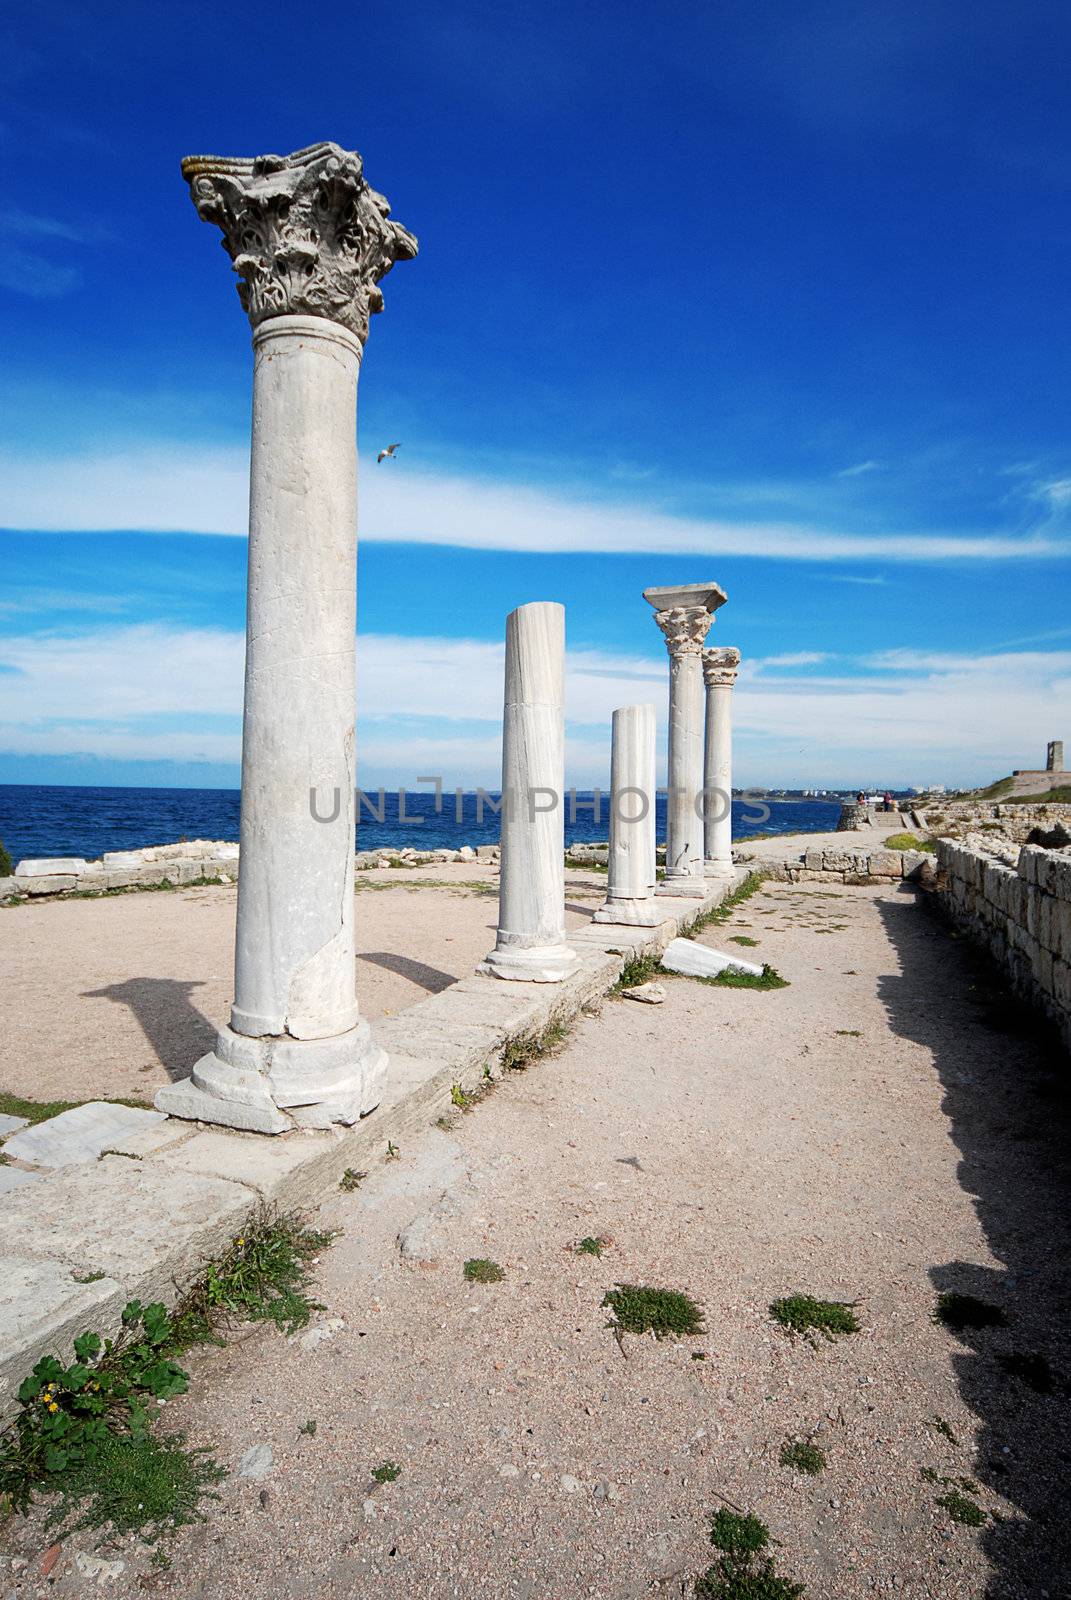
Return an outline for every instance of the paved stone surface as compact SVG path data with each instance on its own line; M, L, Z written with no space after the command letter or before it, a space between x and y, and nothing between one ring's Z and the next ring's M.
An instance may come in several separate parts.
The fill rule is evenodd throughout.
M89 1102L29 1127L8 1139L4 1145L5 1154L39 1167L53 1169L96 1160L104 1151L115 1147L119 1140L142 1133L167 1120L159 1112L104 1102Z
M38 1174L26 1171L13 1166L4 1164L0 1166L0 1196L29 1183L38 1182Z
M89 1277L89 1273L76 1273L67 1265L29 1255L34 1244L18 1230L4 1226L5 1254L0 1257L0 1416L9 1413L18 1386L41 1357L52 1352L66 1359L72 1352L72 1341L79 1333L110 1319L114 1324L128 1297L114 1280L103 1278L79 1284L78 1277Z
M29 1119L21 1117L0 1114L0 1139L29 1126Z

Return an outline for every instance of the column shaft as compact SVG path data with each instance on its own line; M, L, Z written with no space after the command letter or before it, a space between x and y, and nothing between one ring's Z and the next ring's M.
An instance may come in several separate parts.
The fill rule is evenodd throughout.
M703 893L703 826L700 810L700 795L703 785L703 688L701 662L698 652L671 655L670 671L667 824L667 838L664 889L675 884L679 891L693 885L696 893Z
M546 982L562 981L579 960L564 938L564 606L549 601L523 605L509 615L506 630L499 925L496 946L479 970L501 978Z
M664 919L652 893L653 855L650 819L654 803L651 775L654 763L655 714L653 705L635 705L614 710L612 718L611 783L607 899L594 915L594 921L653 927Z
M732 863L732 830L731 807L732 781L732 733L731 722L732 688L729 684L708 683L706 689L706 731L704 773L704 851L707 864L728 870Z

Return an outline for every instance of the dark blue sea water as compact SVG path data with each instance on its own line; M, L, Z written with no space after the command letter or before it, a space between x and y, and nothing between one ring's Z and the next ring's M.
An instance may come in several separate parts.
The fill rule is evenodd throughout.
M232 790L0 785L0 837L14 861L31 856L72 855L93 860L107 850L129 849L196 838L237 841L239 836L239 792ZM361 807L357 843L363 849L414 846L427 849L496 843L499 836L499 817L474 793L446 794L437 813L434 794L406 793L402 807L398 793L369 795ZM733 833L737 839L759 832L827 831L836 828L840 803L815 800L732 801ZM591 794L577 794L574 814L566 802L566 844L606 839L608 822L606 795L602 795L600 820L593 817ZM666 796L659 795L657 803L658 840L664 840Z

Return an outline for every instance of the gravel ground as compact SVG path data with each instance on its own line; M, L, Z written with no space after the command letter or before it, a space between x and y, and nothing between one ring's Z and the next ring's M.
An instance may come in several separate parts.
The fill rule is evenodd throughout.
M212 1047L217 1029L228 1019L233 993L233 955L236 888L223 886L26 904L0 910L0 980L5 998L6 1025L0 1045L0 1090L34 1099L151 1098L158 1087L188 1075L196 1059ZM364 871L357 876L357 983L362 1012L371 1019L401 1010L469 974L493 945L497 913L497 870L478 862ZM605 875L567 871L568 926L582 924L605 894Z
M805 1583L810 1600L849 1600L876 1592L938 1600L1067 1597L1067 1372L1043 1395L1001 1368L1000 1357L1043 1351L1060 1374L1069 1253L1063 1067L988 985L987 969L906 890L770 885L704 939L721 947L742 934L792 985L760 993L669 979L663 1007L609 999L553 1060L512 1075L479 1105L374 1168L357 1192L331 1197L317 1220L344 1232L320 1262L317 1324L292 1341L261 1332L192 1357L193 1391L166 1414L234 1471L207 1523L179 1534L164 1572L128 1541L99 1552L122 1565L107 1594L445 1600L451 1596L546 1600L686 1595L710 1557L706 1528L722 1497L763 1516L775 1535L779 1571ZM682 1342L612 1336L600 1301L616 1280L688 1290L704 1307L706 1332ZM85 1534L63 1546L46 1582L40 1572L46 1540L36 1520L8 1526L0 1595L91 1594ZM772 1325L769 1301L796 1291L858 1303L859 1334L813 1345ZM967 1290L1005 1308L1010 1325L955 1335L932 1320L938 1290ZM921 1470L974 1480L989 1521L978 1531L951 1522ZM829 1459L820 1477L801 1477L778 1462L786 1438L813 1437ZM507 1275L496 1285L467 1285L461 1264L474 1255L499 1261ZM237 1476L239 1458L264 1443L274 1460L264 1479ZM600 1259L570 1249L585 1234L612 1240ZM387 1459L403 1467L397 1482L374 1486L371 1472Z

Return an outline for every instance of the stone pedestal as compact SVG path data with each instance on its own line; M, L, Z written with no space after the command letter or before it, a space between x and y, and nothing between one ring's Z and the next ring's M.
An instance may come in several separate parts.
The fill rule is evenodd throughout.
M653 772L656 730L654 706L636 705L614 710L612 720L611 781L607 898L594 914L594 922L656 927L664 919L664 911L653 895L653 836L650 823L655 801L651 776Z
M704 694L701 659L702 649L715 610L727 601L726 593L716 584L706 583L644 590L644 597L655 609L655 619L666 640L670 661L667 829L665 876L657 891L661 895L701 897L705 894L702 815Z
M478 970L503 979L559 983L577 966L578 956L564 941L564 606L549 601L523 605L508 616L506 633L499 922L496 946Z
M356 390L369 313L382 307L377 283L395 259L415 254L415 241L388 218L386 202L365 184L359 156L325 144L289 156L246 161L193 157L182 165L201 216L220 225L255 332L246 663L234 1006L212 1052L197 1062L191 1078L158 1092L156 1108L180 1116L269 1133L355 1121L378 1103L387 1061L359 1013L355 989L353 870L355 841Z
M703 795L705 876L722 876L732 871L732 695L740 660L740 652L732 646L703 650L702 665L706 696L706 710Z

